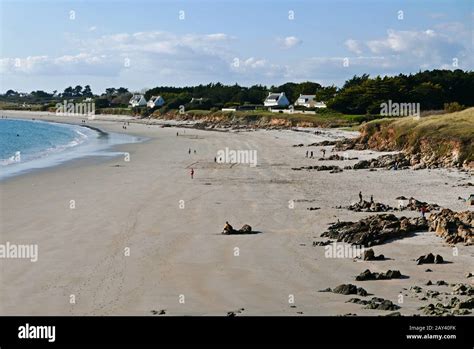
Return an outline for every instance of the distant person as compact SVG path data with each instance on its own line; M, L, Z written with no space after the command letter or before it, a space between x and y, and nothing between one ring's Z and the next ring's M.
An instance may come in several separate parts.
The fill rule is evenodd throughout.
M189 147L188 152L188 154L191 154L191 149Z
M420 209L421 217L424 218L425 218L426 208L424 205L423 206L422 205Z
M194 170L195 169L191 168L190 175L191 175L191 179L193 179L194 175Z
M313 151L311 151L310 154L310 158L313 158Z
M308 158L308 151L306 151L306 153L305 157Z
M217 162L217 158L215 156L214 158L214 162L216 163Z
M196 150L194 150L194 154L196 154Z
M176 136L179 136L179 134L180 133L176 132Z
M325 149L321 149L322 155L324 159L326 151Z
M373 196L372 194L370 197L370 203L373 204L374 203Z
M362 192L360 191L358 195L359 195L359 199L361 203L363 200Z

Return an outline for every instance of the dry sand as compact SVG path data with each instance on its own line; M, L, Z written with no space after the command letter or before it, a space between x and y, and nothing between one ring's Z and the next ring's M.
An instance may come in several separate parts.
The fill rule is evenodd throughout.
M389 260L368 262L350 259L324 258L324 247L311 246L329 224L338 220L356 220L370 215L333 208L358 200L359 189L367 198L372 193L375 200L395 206L399 195L410 196L456 210L466 210L467 206L457 198L469 196L468 188L457 186L470 180L469 175L452 170L350 171L335 174L313 171L294 171L290 168L317 164L317 160L304 158L307 149L320 156L320 147L291 147L299 143L307 144L345 135L344 131L326 130L321 134L289 131L216 132L133 124L123 131L121 122L94 120L87 123L110 132L124 132L149 138L148 142L118 146L118 150L130 153L130 162L125 162L123 157L74 160L62 165L19 176L0 182L1 208L0 243L39 244L39 261L1 259L0 315L150 315L152 310L166 309L166 315L221 315L243 308L242 315L338 315L350 313L362 315L384 315L390 312L364 309L360 305L345 303L351 296L316 291L348 282L363 287L371 294L397 302L401 289L429 281L469 282L464 275L473 269L473 247L458 245L459 255L453 257L452 248L432 233L423 233L373 248L377 254L383 253ZM258 167L213 163L217 151L226 147L237 150L258 150ZM397 280L355 282L354 277L367 268L373 271L399 270L410 278ZM262 233L257 235L225 236L220 234L227 219L236 229L246 223ZM437 253L453 263L417 266L413 259L429 252ZM406 296L399 312L405 315L419 313L417 307L430 303ZM80 123L79 119L36 113L35 118ZM361 158L376 157L381 153L351 151L349 155ZM325 161L324 164L351 164L356 161ZM31 113L4 113L3 115L32 117ZM188 173L192 166L196 171L194 181ZM306 209L312 206L322 207L314 212ZM75 200L76 209L70 209L70 200ZM188 154L188 148L196 149L197 154ZM70 303L70 295L75 295L75 304ZM295 200L294 209L289 208L291 200ZM449 290L433 285L432 289ZM418 213L402 213L413 217ZM294 305L288 302L294 296Z

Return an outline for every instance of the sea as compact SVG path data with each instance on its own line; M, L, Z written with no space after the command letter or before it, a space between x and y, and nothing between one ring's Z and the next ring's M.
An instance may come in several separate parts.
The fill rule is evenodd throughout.
M119 156L125 153L111 150L114 145L140 142L145 139L129 135L114 133L107 133L97 129L76 125L65 124L35 120L26 120L4 118L0 120L0 180L39 169L59 165L73 159L91 156L102 156L106 157Z

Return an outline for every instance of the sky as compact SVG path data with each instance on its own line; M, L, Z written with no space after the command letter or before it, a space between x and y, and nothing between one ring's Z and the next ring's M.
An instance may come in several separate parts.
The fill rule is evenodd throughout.
M0 93L12 89L22 92L63 90L69 86L90 84L93 93L101 93L108 87L128 87L132 92L159 86L185 86L218 82L248 86L255 84L278 85L287 82L315 81L325 85L341 85L354 75L395 75L429 69L453 69L474 70L473 41L474 1L470 0L351 0L252 0L225 0L109 1L105 0L87 1L0 0Z

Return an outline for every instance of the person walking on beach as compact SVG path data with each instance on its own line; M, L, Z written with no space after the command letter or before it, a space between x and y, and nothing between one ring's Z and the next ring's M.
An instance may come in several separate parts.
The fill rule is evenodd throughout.
M180 133L176 132L176 136L179 136L179 134Z
M321 149L321 150L323 157L324 159L325 157L326 150L325 149Z
M306 151L306 153L305 157L308 158L308 151Z
M370 203L373 204L374 203L373 196L372 194L370 197Z
M420 209L421 217L424 218L425 218L426 208L424 205L423 206L422 205Z
M191 154L191 149L189 147L188 152L188 154Z
M190 175L191 175L191 179L193 179L194 175L194 170L195 169L191 168Z
M313 158L313 151L311 151L310 154L310 158Z
M362 194L361 190L358 195L359 195L359 198L361 204L363 200Z

